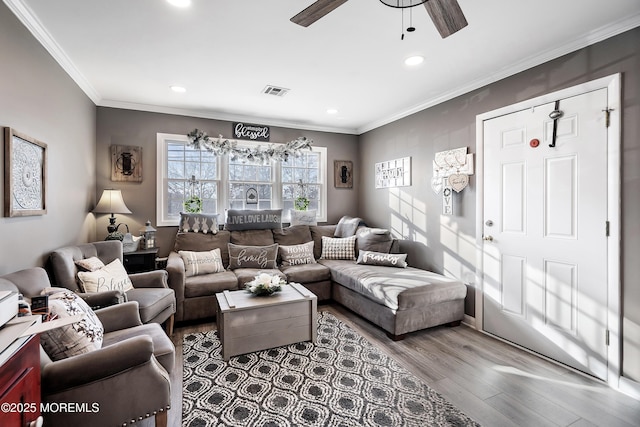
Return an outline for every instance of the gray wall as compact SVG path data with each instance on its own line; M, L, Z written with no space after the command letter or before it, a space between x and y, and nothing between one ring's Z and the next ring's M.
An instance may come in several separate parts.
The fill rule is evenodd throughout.
M231 122L172 115L111 108L99 107L97 115L97 162L96 169L98 198L104 188L121 188L126 204L133 213L129 215L118 215L118 222L125 222L134 235L148 218L155 226L156 210L156 133L185 134L196 128L201 129L213 136L222 135L230 137L232 126ZM354 160L354 173L358 174L358 136L351 135L271 127L271 142L287 142L302 136L312 139L315 146L323 146L328 148L327 176L328 180L328 210L327 219L329 223L336 223L342 215L356 215L359 186L356 182L353 189L336 189L333 185L333 160ZM110 182L110 148L112 144L141 146L143 154L143 181L139 183ZM161 256L166 256L172 247L177 227L156 227ZM102 215L97 218L96 236L101 240L107 233L108 215Z
M456 197L455 216L441 216L441 199L430 189L431 163L435 152L466 146L475 153L475 123L476 115L557 90L616 73L622 73L623 86L622 185L622 280L624 313L623 336L623 368L625 376L640 382L640 284L640 265L637 261L640 248L640 139L640 27L628 32L544 64L364 134L360 138L360 164L362 172L360 176L359 213L368 222L393 229L399 234L425 243L430 247L432 256L428 261L437 271L446 271L473 284L472 272L475 268L475 177L471 178L471 185ZM412 155L413 185L390 190L373 189L375 162ZM472 292L466 307L467 313L473 315L475 310Z
M0 71L0 126L7 126L48 144L47 214L42 216L0 218L0 275L25 268L44 265L44 260L51 250L70 243L85 242L93 238L95 221L89 210L94 203L95 185L95 106L28 31L7 8L4 3L0 2L0 57L4 61ZM4 175L0 173L0 191L4 192ZM0 152L0 164L4 164L4 148ZM0 139L4 141L4 131Z

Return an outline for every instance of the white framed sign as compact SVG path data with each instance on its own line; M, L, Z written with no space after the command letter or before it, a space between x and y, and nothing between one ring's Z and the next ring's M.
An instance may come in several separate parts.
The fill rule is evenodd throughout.
M404 186L411 186L411 157L405 157L403 158L375 163L375 188L384 188Z

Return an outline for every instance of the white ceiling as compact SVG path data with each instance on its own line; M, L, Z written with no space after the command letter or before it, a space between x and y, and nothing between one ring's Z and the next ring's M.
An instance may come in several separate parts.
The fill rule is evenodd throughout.
M640 25L640 0L458 0L470 25L446 39L441 39L422 5L405 12L405 28L411 19L417 30L401 40L402 26L401 11L383 5L377 0L351 0L306 29L288 21L314 0L195 0L188 9L179 9L161 0L3 0L97 105L317 130L359 134L500 79ZM260 93L267 84L291 89L283 98ZM416 53L425 56L425 63L413 68L406 67L402 60ZM170 85L186 86L187 92L180 94L170 91ZM338 109L338 114L327 114L328 107Z

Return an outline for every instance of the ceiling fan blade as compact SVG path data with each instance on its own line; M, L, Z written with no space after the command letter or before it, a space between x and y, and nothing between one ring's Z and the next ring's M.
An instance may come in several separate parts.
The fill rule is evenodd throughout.
M302 26L307 27L349 0L318 0L290 19L290 21Z
M443 39L467 26L468 24L464 15L459 5L457 0L427 0L424 4L435 26Z

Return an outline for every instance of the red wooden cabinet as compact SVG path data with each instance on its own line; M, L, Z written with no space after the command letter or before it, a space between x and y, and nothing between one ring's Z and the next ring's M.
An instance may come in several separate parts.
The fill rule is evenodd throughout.
M20 347L0 368L0 427L22 427L34 425L40 416L41 390L39 335L32 335Z

